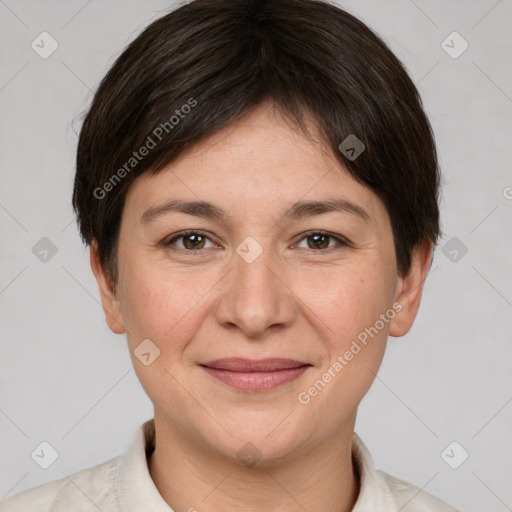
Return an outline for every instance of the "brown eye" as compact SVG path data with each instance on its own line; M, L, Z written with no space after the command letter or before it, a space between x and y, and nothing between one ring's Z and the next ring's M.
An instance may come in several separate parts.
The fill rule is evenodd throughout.
M173 246L177 246L178 248L190 251L197 251L205 249L205 243L210 239L204 234L200 232L194 231L188 232L183 232L170 240L163 245L166 247ZM182 241L181 245L176 243L181 239Z
M337 236L332 235L328 233L320 232L310 232L305 234L297 246L300 247L300 243L305 239L307 246L304 248L319 252L328 250L333 249L345 248L350 246L349 242L342 238ZM338 243L331 244L332 241L336 242Z
M205 237L201 235L197 234L193 234L191 235L186 235L182 237L183 239L183 245L188 249L200 249L204 248Z
M311 243L308 243L308 247L312 249L325 249L329 247L329 239L330 239L329 235L319 234L315 234L317 235L310 235L307 237L308 241L311 241Z

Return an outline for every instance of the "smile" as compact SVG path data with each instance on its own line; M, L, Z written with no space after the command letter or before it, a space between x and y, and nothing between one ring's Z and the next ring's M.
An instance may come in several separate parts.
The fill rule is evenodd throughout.
M309 364L287 359L274 359L258 360L236 359L222 359L200 365L209 375L236 389L248 391L262 391L272 389L278 386L283 385L294 380L304 373L311 365Z

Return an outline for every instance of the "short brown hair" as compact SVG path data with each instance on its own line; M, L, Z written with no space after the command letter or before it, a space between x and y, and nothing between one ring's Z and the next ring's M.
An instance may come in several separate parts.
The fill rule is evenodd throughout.
M438 201L440 177L434 137L417 89L399 60L380 37L353 15L324 0L194 0L155 20L122 52L99 85L82 126L78 143L73 201L81 236L85 244L97 241L101 262L115 283L117 279L116 251L123 205L129 185L143 172L159 172L184 150L226 127L264 101L270 101L305 134L304 113L312 115L325 141L352 177L372 190L383 200L391 219L399 275L405 275L410 267L412 250L422 242L430 241L435 245L440 234ZM364 143L364 151L354 160L338 149L350 134Z

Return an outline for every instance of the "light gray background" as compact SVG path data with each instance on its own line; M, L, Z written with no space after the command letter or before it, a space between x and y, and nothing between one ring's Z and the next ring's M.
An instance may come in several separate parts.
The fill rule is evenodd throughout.
M512 132L512 2L508 0L353 0L340 3L379 32L406 65L418 87L435 130L445 182L441 207L444 236L425 286L422 306L413 329L405 338L391 338L381 372L360 407L356 430L372 452L376 467L413 483L467 512L512 510L512 320L512 187L510 167ZM112 335L105 323L87 253L79 239L70 202L74 170L74 157L81 112L88 106L95 87L127 43L174 4L160 0L56 1L0 0L1 66L0 90L1 136L0 226L1 230L0 308L1 315L0 400L0 499L114 457L124 451L140 423L152 416L152 408L132 369L124 336ZM44 440L57 449L59 457L49 469L43 471L29 455ZM48 31L60 46L48 59L42 59L29 45L42 31ZM452 31L458 31L470 46L457 60L449 56L440 44ZM470 455L458 469L450 468L440 454L455 439ZM48 237L59 250L44 264L31 251L41 237ZM441 250L455 236L469 251L454 263Z

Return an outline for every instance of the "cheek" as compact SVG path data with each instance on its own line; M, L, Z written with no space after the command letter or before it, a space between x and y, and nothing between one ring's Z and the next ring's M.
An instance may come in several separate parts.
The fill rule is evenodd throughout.
M387 322L382 321L380 315L390 311L388 281L376 272L371 272L369 268L367 272L348 271L337 274L329 272L322 277L316 274L316 283L324 282L323 293L311 293L304 300L311 312L310 322L315 322L315 328L322 338L322 346L324 354L321 365L299 391L298 402L304 407L303 412L312 425L316 425L323 434L337 428L357 406L373 383L384 355L391 316L387 317ZM322 425L318 426L318 418L323 418Z
M177 408L184 407L183 397L175 390L179 388L173 378L183 361L183 354L187 345L193 337L201 322L199 316L201 312L201 298L207 290L198 289L193 282L171 273L164 280L161 273L157 275L155 271L142 266L124 275L124 284L122 292L122 306L126 329L126 336L134 369L139 380L146 393L156 406ZM151 360L146 366L141 354L149 352Z
M200 322L200 318L205 296L215 283L214 279L209 280L206 274L199 272L176 273L169 270L164 272L143 263L129 267L123 277L122 302L123 317L127 328L127 337L131 348L143 339L148 338L154 341L161 350L177 352L187 342Z
M124 266L122 277L122 308L128 338L131 345L139 343L146 338L154 340L159 347L175 351L182 348L199 328L216 296L216 289L222 290L222 272L210 272L196 268L178 272L168 269L164 271L158 266L153 267L141 261ZM345 265L303 268L293 270L283 278L293 294L284 300L296 301L304 316L323 333L323 338L330 341L329 346L334 356L345 350L345 345L375 323L381 313L391 306L387 300L390 288L389 278L381 266L367 262L349 262ZM224 296L221 300L230 300Z
M297 296L307 306L304 310L305 315L310 310L310 318L325 335L328 340L333 358L346 350L347 345L361 333L373 326L379 319L381 314L385 313L392 305L392 278L382 267L375 264L349 264L335 268L317 269L311 272L304 272L297 276L293 289ZM388 322L383 329L379 322L380 330L387 334Z
M322 338L324 355L321 366L303 391L301 403L314 402L306 414L320 414L321 409L329 404L334 405L330 425L332 426L343 420L343 415L354 408L366 393L371 385L382 361L386 345L390 321L393 317L391 287L392 279L381 266L369 263L365 265L347 265L342 268L317 271L299 281L298 294L307 306L304 310ZM383 313L385 320L380 320Z
M337 272L330 270L323 273L316 273L305 281L301 292L309 309L316 314L310 316L316 327L323 334L327 355L318 371L304 389L299 402L307 405L305 413L311 416L312 421L326 407L334 407L331 411L330 420L326 422L326 428L332 428L344 419L344 415L355 408L371 386L382 360L386 346L389 324L395 313L392 307L392 278L378 264L348 265ZM314 280L316 293L307 292Z

